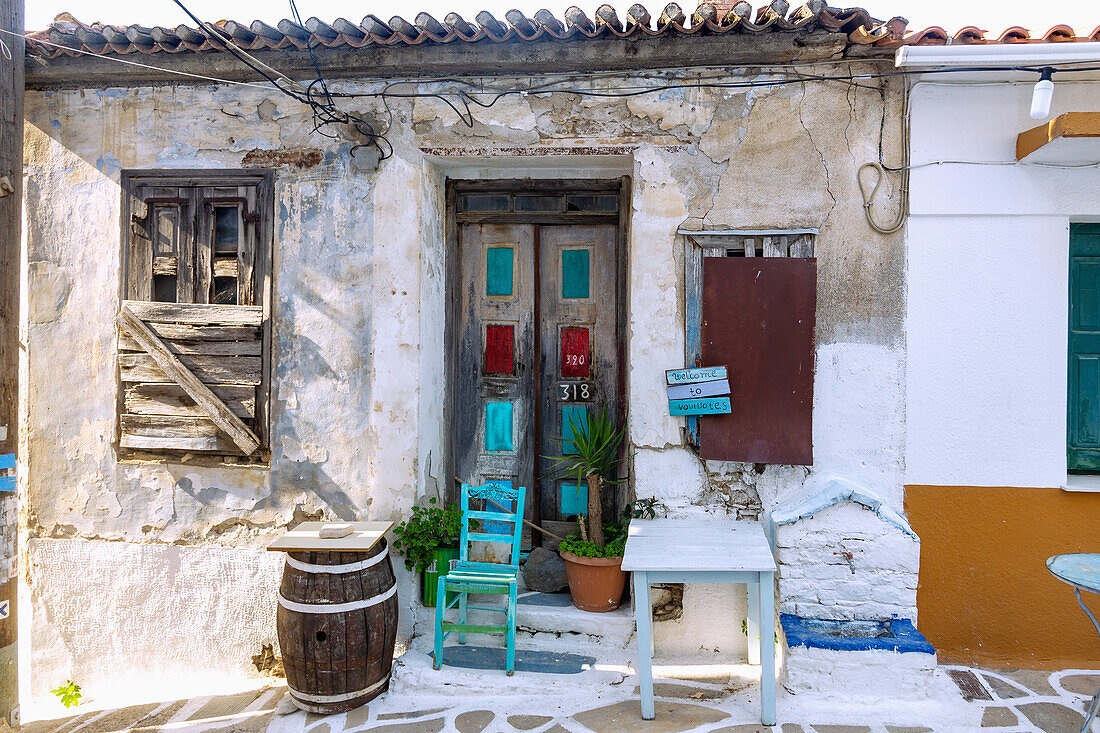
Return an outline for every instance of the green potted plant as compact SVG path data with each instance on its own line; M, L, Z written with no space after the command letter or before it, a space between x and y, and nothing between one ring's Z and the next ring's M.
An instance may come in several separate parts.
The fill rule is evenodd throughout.
M393 545L394 550L404 556L406 569L420 573L422 584L422 599L425 606L434 607L436 603L437 583L438 576L449 571L451 561L459 557L458 545L461 534L462 512L452 503L440 508L435 497L430 497L427 506L414 506L410 518L394 527L395 538Z
M577 514L578 531L559 544L559 552L566 564L566 574L574 605L583 610L595 612L608 612L618 607L625 587L626 576L621 567L626 537L625 522L605 526L602 517L602 489L605 484L621 482L615 476L621 462L619 455L625 430L616 426L615 419L609 410L595 409L586 411L584 422L577 424L570 415L571 440L555 439L562 447L563 456L546 456L554 462L554 473L559 477L575 477L579 486L584 479L588 487L587 515Z

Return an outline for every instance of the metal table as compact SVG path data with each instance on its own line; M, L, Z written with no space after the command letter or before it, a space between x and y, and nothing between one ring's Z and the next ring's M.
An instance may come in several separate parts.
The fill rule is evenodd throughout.
M1047 559L1046 564L1048 569L1055 577L1072 586L1078 603L1100 635L1100 623L1084 602L1081 595L1082 590L1100 595L1100 553L1073 553L1053 556ZM1098 689L1089 706L1081 733L1087 733L1100 707L1100 689Z
M748 608L749 663L761 665L761 723L774 726L776 719L775 699L774 578L777 568L762 526L759 522L704 519L631 520L622 566L623 570L633 572L634 605L637 628L642 717L647 720L655 718L652 669L653 643L649 588L652 583L745 583L748 588Z

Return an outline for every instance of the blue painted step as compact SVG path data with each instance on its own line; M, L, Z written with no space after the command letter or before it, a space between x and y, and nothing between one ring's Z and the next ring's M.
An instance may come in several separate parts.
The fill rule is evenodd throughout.
M597 662L595 657L584 655L534 650L517 649L515 653L515 671L566 675L579 674L592 667ZM505 670L505 648L468 645L447 646L444 655L444 667L454 667L481 670Z

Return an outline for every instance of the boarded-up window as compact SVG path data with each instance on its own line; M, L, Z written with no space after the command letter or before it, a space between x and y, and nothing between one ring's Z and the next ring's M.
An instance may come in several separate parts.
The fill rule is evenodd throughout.
M816 285L816 260L808 258L722 256L702 258L701 364L729 366L732 414L699 417L700 453L703 459L803 465L812 465L812 419Z
M270 330L272 174L262 171L198 172L128 172L123 177L124 213L123 301L119 313L119 447L123 455L187 453L263 459L267 442Z

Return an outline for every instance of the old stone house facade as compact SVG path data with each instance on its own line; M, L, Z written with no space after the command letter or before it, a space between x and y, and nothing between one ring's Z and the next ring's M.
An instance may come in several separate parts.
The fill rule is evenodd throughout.
M223 23L215 40L196 29L90 26L62 16L28 46L25 142L26 335L20 459L23 463L26 634L33 695L68 677L94 690L150 677L217 684L257 673L251 658L274 641L274 595L282 558L263 549L277 533L306 518L401 519L417 501L453 495L455 481L505 475L534 483L540 439L561 429L561 411L533 407L566 373L488 393L489 374L521 375L536 345L566 348L564 330L581 328L595 373L579 372L626 420L630 461L623 497L658 497L676 514L775 519L781 611L820 618L916 618L919 543L904 524L906 375L904 230L868 226L857 174L866 162L904 166L905 79L888 75L906 24L813 3L790 11L778 1L762 8L702 6L688 19L673 4L657 19L636 6L625 21L603 7L595 17L433 18L239 25ZM779 434L800 436L769 458L704 459L695 445L693 421L668 415L664 370L692 365L706 351L708 258L813 258L816 268L803 399L780 417ZM232 373L215 391L234 417L228 432L166 386L117 323L124 306L147 324L171 319L153 302L234 304L232 320L177 321L176 339L203 327L222 329L187 361L204 374ZM721 619L744 612L744 590L687 586L679 619L657 625L657 652L740 656L746 647L738 625ZM316 108L283 93L226 49L226 40L306 88L321 70L342 118L319 128ZM879 223L904 214L903 176L885 174L872 211ZM418 615L416 579L397 564L406 637ZM538 496L536 520L557 521L559 494L551 484ZM508 286L495 291L488 259L508 250ZM511 345L494 373L483 326ZM532 321L524 297L555 304L562 294L547 322ZM759 391L733 371L734 400ZM544 246L536 279L524 242Z

